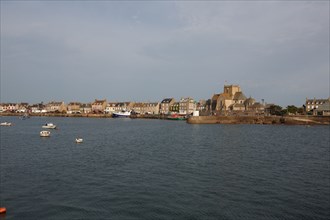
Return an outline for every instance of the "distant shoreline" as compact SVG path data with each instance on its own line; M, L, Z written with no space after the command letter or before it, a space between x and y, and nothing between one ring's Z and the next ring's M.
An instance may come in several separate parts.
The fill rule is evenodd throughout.
M187 123L192 124L256 124L277 125L281 125L279 124L286 125L330 125L330 116L274 116L197 116L188 118Z
M330 125L330 116L307 116L302 115L298 116L241 116L194 116L187 119L187 124L255 124L278 125L280 124L285 125ZM82 118L80 117L89 118L112 118L112 114L73 114L51 113L41 113L35 114L29 114L30 117L65 117ZM166 115L133 115L129 118L136 119L155 119L166 120L168 119ZM13 116L20 117L25 114L19 113L0 113L0 116Z

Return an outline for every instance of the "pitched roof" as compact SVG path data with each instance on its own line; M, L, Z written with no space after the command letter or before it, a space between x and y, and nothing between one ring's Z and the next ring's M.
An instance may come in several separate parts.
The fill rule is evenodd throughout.
M230 100L232 99L231 95L226 93L222 93L218 96L225 99Z
M245 107L245 105L240 103L235 103L229 106L230 107L241 107L241 108Z
M330 111L330 102L329 101L325 101L325 103L321 105L317 108L317 111Z
M217 100L220 95L221 94L215 94L212 96L212 100Z
M233 99L236 100L246 100L247 99L245 95L244 96L243 92L236 92Z
M167 99L163 99L161 103L169 103L174 99L172 98L165 98Z

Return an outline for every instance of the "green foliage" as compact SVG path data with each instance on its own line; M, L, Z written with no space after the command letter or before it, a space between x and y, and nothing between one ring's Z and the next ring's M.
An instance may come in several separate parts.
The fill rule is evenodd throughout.
M288 107L287 105L287 112L292 114L296 114L298 111L298 107L297 107L293 105L289 105Z
M283 115L282 108L281 106L276 105L272 105L269 107L269 111L271 115L276 115L281 116Z

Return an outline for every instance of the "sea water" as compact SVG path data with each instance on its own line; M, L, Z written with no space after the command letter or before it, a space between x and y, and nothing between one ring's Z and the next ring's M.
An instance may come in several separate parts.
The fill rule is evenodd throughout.
M181 121L126 119L32 117L23 121L16 117L3 117L0 119L14 123L12 127L1 127L0 193L1 205L7 208L6 215L0 215L0 219L187 219L330 219L330 169L329 126L311 126L237 125L191 125ZM51 130L51 136L47 138L40 138L41 125L52 121L59 129ZM84 142L80 144L74 143L77 137L83 138Z

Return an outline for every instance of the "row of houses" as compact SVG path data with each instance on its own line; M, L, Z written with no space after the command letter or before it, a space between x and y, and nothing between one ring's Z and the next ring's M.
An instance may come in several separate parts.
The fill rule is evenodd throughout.
M0 112L37 113L56 113L79 114L83 113L87 114L91 113L104 114L110 114L114 112L125 111L133 111L139 114L167 114L176 113L184 115L190 114L197 110L202 110L196 107L199 106L195 100L189 97L190 98L181 98L177 103L174 98L167 98L159 102L107 102L107 99L101 100L95 99L93 103L89 103L71 102L67 104L63 102L57 102L53 101L46 104L41 103L37 104L30 105L27 103L4 103L0 104Z
M15 112L48 113L54 112L71 114L88 113L99 113L109 114L120 111L133 111L139 114L167 114L176 113L182 115L187 115L191 114L195 111L204 112L215 114L245 112L256 113L258 114L267 112L267 110L271 104L266 105L262 100L261 104L251 97L247 98L244 94L239 85L224 85L223 91L222 93L214 94L210 100L201 100L197 103L192 97L182 98L177 101L173 98L166 98L159 102L109 102L105 99L101 100L95 99L94 102L89 103L71 102L67 104L63 102L57 102L53 101L46 104L41 103L32 105L25 103L0 103L0 112L6 112L4 111ZM315 115L330 115L330 98L326 99L310 99L306 98L304 109L306 113L312 113Z

